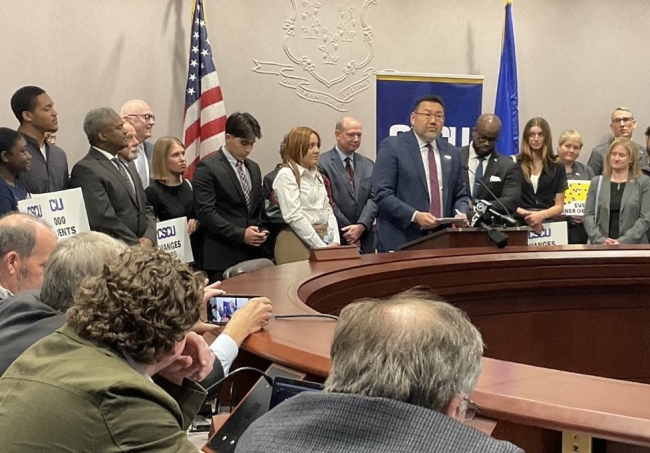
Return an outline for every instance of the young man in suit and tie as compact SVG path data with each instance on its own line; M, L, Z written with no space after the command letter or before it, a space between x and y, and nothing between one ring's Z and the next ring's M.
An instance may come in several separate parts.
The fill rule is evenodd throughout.
M512 215L516 210L520 202L521 190L516 174L516 166L513 160L497 152L495 146L501 132L501 122L497 116L492 114L483 114L478 118L472 133L472 142L461 149L461 155L463 166L467 166L471 171L464 170L463 175L469 196L474 200L480 199L493 202L493 209L507 215ZM497 198L497 202L485 187L486 185ZM483 181L484 185L478 181Z
M374 249L373 223L377 215L378 208L372 196L371 178L374 162L370 159L356 152L361 145L362 135L362 124L353 117L343 117L337 121L335 132L336 144L333 149L321 155L320 160L320 171L326 175L331 184L331 190L334 203L332 207L340 229L340 235L347 243L356 245L365 253L372 253Z
M440 226L438 217L464 217L468 207L468 199L462 175L462 165L459 150L440 137L444 123L444 103L438 96L426 96L417 101L410 117L412 130L384 139L379 147L372 177L375 200L379 208L376 244L378 252L397 251L401 245L425 235Z
M257 139L261 138L261 128L256 119L248 113L236 112L227 118L225 126L225 144L214 154L201 160L197 166L193 177L194 195L197 217L203 232L203 266L211 281L220 280L224 271L229 267L244 261L262 257L263 252L260 248L267 238L267 233L259 230L264 200L262 194L262 179L259 165L248 158Z
M126 132L123 127L124 121L112 108L98 108L87 113L84 119L84 130L91 146L88 154L74 166L71 174L70 188L78 187L82 189L85 205L91 230L105 233L130 245L141 244L151 246L156 244L156 226L152 208L147 202L142 183L136 172L120 160L117 153L127 145Z
M149 186L151 171L151 162L153 149L153 145L147 141L152 135L152 129L155 124L155 117L150 106L143 100L134 99L126 102L121 106L120 116L134 127L136 131L136 138L139 144L137 148L138 152L136 159L130 165L136 170L140 177L145 190Z

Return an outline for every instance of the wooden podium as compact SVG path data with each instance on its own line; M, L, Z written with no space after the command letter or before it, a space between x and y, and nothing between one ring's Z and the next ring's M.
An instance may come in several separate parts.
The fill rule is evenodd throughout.
M404 244L400 248L401 251L440 249L470 247L476 247L497 246L488 237L487 232L479 228L447 228L422 237ZM527 241L528 227L510 227L508 228L498 228L498 230L503 232L509 236L508 246L527 246Z

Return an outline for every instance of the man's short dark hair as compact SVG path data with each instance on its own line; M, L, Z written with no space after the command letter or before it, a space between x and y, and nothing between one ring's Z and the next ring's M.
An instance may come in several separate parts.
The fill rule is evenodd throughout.
M650 137L650 127L649 125L645 132L645 136L648 137Z
M47 93L42 88L34 86L24 86L16 91L11 98L11 108L18 121L22 124L24 120L21 114L26 111L30 112L34 110L36 106L38 96Z
M249 140L259 139L262 137L261 132L261 128L258 122L251 114L247 113L235 112L227 118L225 126L225 133L232 136Z
M15 146L18 141L22 136L20 133L12 129L4 127L0 127L0 152L5 151L9 152L10 149Z
M421 98L417 101L416 102L414 106L413 111L416 111L419 107L421 103L426 102L436 103L440 104L443 108L443 110L445 106L444 103L440 97L436 95L428 95Z

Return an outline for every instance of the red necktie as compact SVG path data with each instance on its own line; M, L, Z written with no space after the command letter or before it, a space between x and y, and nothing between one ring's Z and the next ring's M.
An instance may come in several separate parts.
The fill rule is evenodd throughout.
M428 150L429 180L430 182L430 207L429 212L437 218L442 218L440 202L440 190L437 172L437 167L432 145L428 142L426 146Z
M354 171L351 165L351 158L346 156L345 161L345 169L348 174L349 179L352 190L354 193Z

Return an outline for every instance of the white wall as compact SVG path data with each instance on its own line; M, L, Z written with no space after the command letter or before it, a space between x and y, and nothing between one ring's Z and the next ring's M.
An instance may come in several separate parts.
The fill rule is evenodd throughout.
M17 127L9 106L11 94L22 85L33 84L44 87L54 100L59 116L58 142L68 153L71 164L84 155L88 147L80 125L86 110L104 105L118 109L124 100L136 97L148 100L157 116L154 136L180 135L182 129L183 97L187 67L191 0L3 0L0 12L2 66L0 70L0 126ZM618 105L630 106L640 123L634 137L643 142L643 132L650 121L646 75L650 72L646 51L649 38L650 1L644 0L515 0L513 7L518 61L521 127L531 116L543 116L550 122L555 139L564 129L575 128L583 134L586 146L580 159L586 161L590 149L608 132L609 114ZM261 123L264 137L256 146L253 156L267 172L277 160L277 150L281 137L294 125L309 125L322 133L324 149L333 145L333 124L341 114L327 106L299 99L295 91L279 86L277 76L253 73L253 59L288 64L283 48L284 26L292 11L292 0L205 0L208 29L228 112L238 110L251 112ZM366 21L373 27L374 56L369 67L414 72L484 75L484 111L492 111L498 74L503 15L503 0L379 0L367 7ZM365 155L374 156L375 86L356 95L348 113L358 117L365 125ZM322 25L335 29L334 14L338 6L361 5L365 0L320 0ZM359 40L340 50L341 58L351 58L362 49ZM355 30L362 33L358 21ZM292 44L306 43L293 39Z

